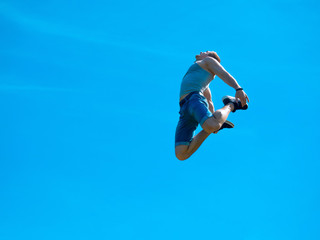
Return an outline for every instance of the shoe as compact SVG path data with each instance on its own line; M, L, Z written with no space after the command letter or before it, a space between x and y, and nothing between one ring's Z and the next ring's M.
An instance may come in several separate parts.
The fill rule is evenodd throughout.
M223 124L219 130L222 130L224 128L234 128L234 124L231 122L227 120L227 121L223 123Z
M234 128L234 124L231 122L227 120L227 121L223 123L223 124L219 130L213 133L216 133L221 130L225 128Z
M224 96L222 99L222 100L225 106L226 105L230 103L233 103L234 107L234 110L231 112L235 112L235 111L240 109L241 110L246 110L248 108L248 104L247 104L243 106L242 107L241 102L238 98L238 102L237 102L235 97L228 96Z

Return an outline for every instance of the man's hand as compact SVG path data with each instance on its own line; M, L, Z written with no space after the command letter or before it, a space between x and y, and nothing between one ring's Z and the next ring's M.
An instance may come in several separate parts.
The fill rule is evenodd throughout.
M249 103L249 99L247 95L243 90L239 90L238 92L237 90L235 96L236 100L240 99L242 107L243 106L247 105L246 104L246 101L248 101Z

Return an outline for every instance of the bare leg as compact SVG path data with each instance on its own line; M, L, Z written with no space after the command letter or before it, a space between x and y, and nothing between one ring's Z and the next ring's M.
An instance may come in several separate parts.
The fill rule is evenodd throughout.
M227 105L213 113L213 117L209 118L204 122L202 126L203 130L196 135L192 140L189 145L179 145L175 147L175 151L176 157L180 160L185 160L189 158L201 145L210 134L219 130L224 122L225 122L228 116L233 109L233 104L227 104Z
M215 112L214 111L213 117L209 118L204 122L202 126L203 130L207 132L208 133L212 133L218 131L221 127L223 123L227 120L227 118L234 107L233 104L227 104L227 105L220 109Z
M192 140L190 143L190 145L180 145L176 146L175 150L176 156L179 160L185 160L191 156L201 145L204 141L210 134L203 130L197 134Z

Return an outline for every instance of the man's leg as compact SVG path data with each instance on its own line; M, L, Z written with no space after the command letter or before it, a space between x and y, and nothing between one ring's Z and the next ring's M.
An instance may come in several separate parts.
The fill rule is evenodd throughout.
M203 130L198 133L192 140L189 145L179 145L175 147L175 149L176 157L180 160L185 160L189 158L201 145L210 134L218 131L226 120L228 116L233 109L233 104L231 103L232 104L228 104L222 108L213 113L213 117L208 118L203 124L202 126Z
M226 121L228 116L229 116L230 112L234 110L234 105L231 103L229 103L222 108L213 113L213 116L207 119L202 125L203 130L209 134L217 131L221 128L222 124Z
M180 160L185 160L191 156L201 145L204 141L210 134L203 130L202 130L193 138L189 145L179 145L175 147L175 151L176 157Z

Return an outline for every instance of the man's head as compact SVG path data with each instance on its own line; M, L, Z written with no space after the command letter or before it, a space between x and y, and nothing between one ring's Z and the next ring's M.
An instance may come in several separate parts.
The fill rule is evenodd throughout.
M218 56L216 52L212 51L208 51L204 52L199 52L201 53L195 56L195 57L197 61L202 60L207 57L211 57L215 59L219 62L221 61L219 56Z

